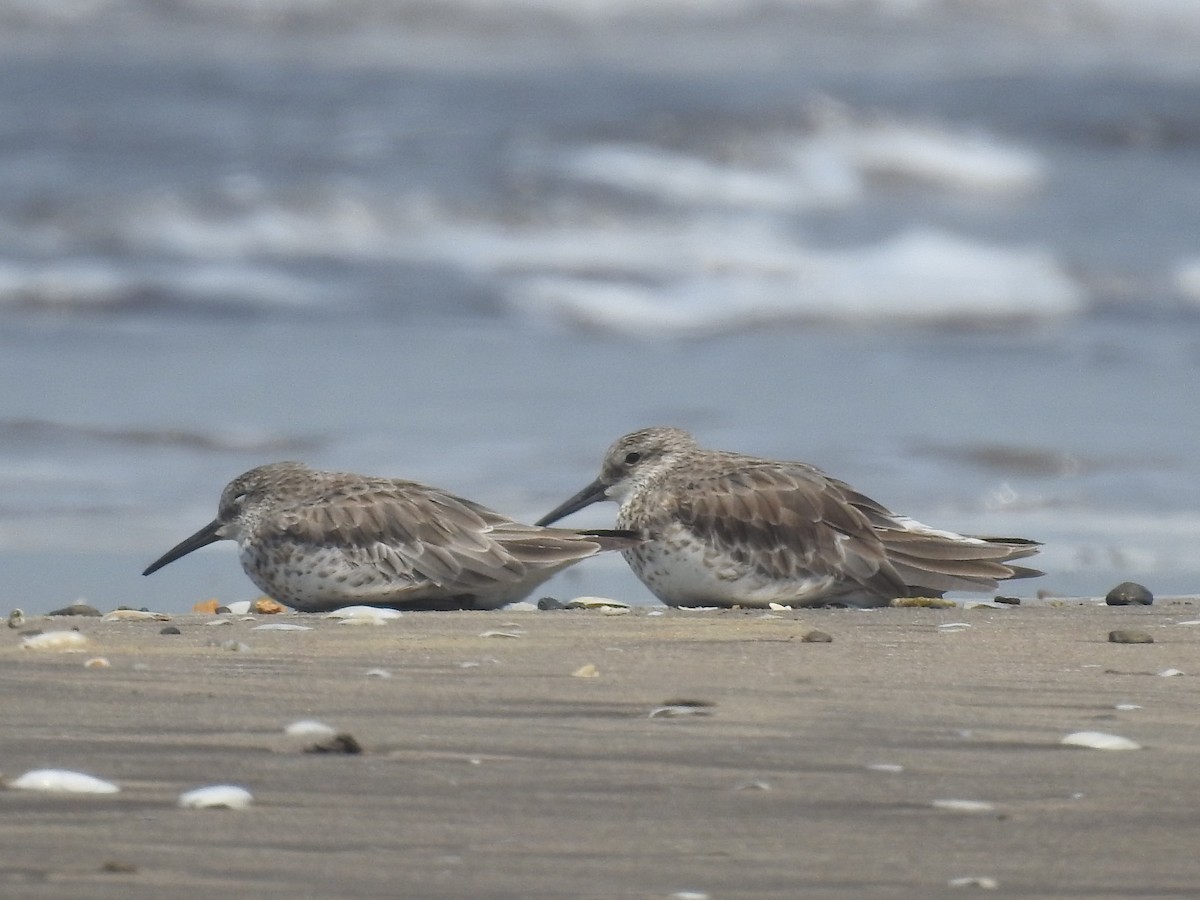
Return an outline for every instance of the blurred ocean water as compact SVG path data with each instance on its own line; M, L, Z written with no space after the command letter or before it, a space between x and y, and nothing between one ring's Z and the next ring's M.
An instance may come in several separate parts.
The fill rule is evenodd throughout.
M0 2L0 605L42 611L77 599L179 610L211 595L232 601L254 593L225 544L141 579L141 567L212 517L221 486L245 468L276 458L425 480L531 520L591 478L610 440L645 424L680 424L711 446L812 461L898 510L942 527L1041 538L1046 578L1019 587L1095 595L1130 577L1161 593L1196 592L1200 571L1200 453L1196 440L1200 326L1200 8L1181 0L1129 7L1103 0L826 3L533 2L114 1ZM571 569L547 590L650 599L616 556ZM614 510L595 507L576 520L605 526Z

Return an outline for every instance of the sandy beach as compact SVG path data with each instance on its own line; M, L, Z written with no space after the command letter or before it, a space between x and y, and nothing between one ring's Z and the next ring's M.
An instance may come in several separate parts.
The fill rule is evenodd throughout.
M1161 600L1149 608L1070 603L998 609L905 609L786 612L649 610L407 614L385 625L352 627L314 615L235 617L176 616L169 622L33 617L25 629L79 628L91 642L80 653L25 650L15 629L3 643L5 779L43 766L81 771L119 784L117 795L59 795L11 789L0 792L0 894L7 898L411 897L416 898L912 898L973 893L1027 897L1194 897L1200 889L1196 804L1200 754L1196 717L1200 604ZM212 783L242 785L255 797L246 810L187 810L176 806L181 792ZM308 752L284 727L314 718L356 738L361 754ZM1136 740L1142 750L1110 751L1062 746L1064 735L1099 730ZM1113 629L1145 630L1154 643L1110 644ZM254 631L269 622L308 625L309 631ZM833 638L825 643L802 640L816 628Z

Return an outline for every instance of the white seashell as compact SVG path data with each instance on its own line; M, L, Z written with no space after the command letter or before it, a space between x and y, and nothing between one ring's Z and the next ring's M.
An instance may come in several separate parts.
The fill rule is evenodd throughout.
M213 808L244 809L252 803L252 795L242 787L230 785L214 785L199 788L186 792L179 797L178 803L179 807L192 809Z
M1175 668L1169 668L1157 673L1161 677L1169 677L1180 676L1185 674L1182 670Z
M569 601L565 604L565 608L572 609L598 609L607 608L629 608L629 604L609 598L590 596L580 596Z
M251 611L252 601L248 600L243 600L226 604L222 604L232 615L246 615Z
M84 666L86 668L107 668L111 666L109 660L103 657L94 657L85 661Z
M225 626L234 624L230 618L217 618L219 619L207 620L203 624L207 626Z
M1009 609L1013 608L1009 604L999 603L993 600L967 600L962 602L962 608L966 610L979 608L1002 609Z
M391 678L392 674L390 671L382 668L373 668L366 671L365 675L369 677L386 678Z
M654 609L647 612L646 615L654 617L663 616L665 613L665 611L660 609Z
M286 726L284 730L286 735L297 736L330 736L336 733L335 729L325 723L314 720L298 720Z
M309 626L287 623L277 623L273 622L255 626L249 630L258 631L306 631L313 629Z
M949 798L951 799L939 799L932 801L931 806L934 808L953 812L974 813L990 812L995 810L994 804L986 801Z
M948 623L938 624L937 629L944 632L951 632L964 630L972 627L971 623L959 622L952 622Z
M84 773L58 769L39 769L29 771L8 784L9 788L61 793L86 793L109 794L119 792L120 788L114 784Z
M1092 731L1083 731L1070 734L1063 738L1059 743L1066 745L1105 750L1134 750L1141 749L1140 745L1128 738L1108 733Z
M1123 703L1121 704L1117 704L1114 708L1121 711L1129 711L1138 710L1143 708L1141 705L1129 703Z
M540 611L536 604L528 601L517 601L504 607L504 611L509 612L513 611L522 612L536 612Z
M468 660L460 663L458 667L463 669L479 667L482 665L479 661Z
M1200 625L1200 619L1195 619L1191 620L1183 621L1175 623L1180 626L1193 626ZM19 612L19 610L15 610L14 612Z
M720 607L713 606L680 606L675 608L682 612L706 612L718 610Z
M387 620L401 617L402 613L397 610L386 608L358 605L343 607L325 614L324 618L339 619L344 620L358 618L378 619Z
M710 900L710 895L704 892L688 890L678 891L669 895L669 900Z
M879 763L869 764L865 767L869 770L888 773L899 773L904 771L904 766L899 764Z
M948 887L971 887L988 890L993 890L998 889L999 884L996 879L986 876L965 876L948 880Z
M793 606L781 604L774 602L769 602L768 609L776 611L793 611Z
M488 630L480 633L479 637L486 638L510 638L514 639L523 637L522 633L512 631Z
M751 790L756 790L766 792L773 790L770 783L762 779L747 779L734 785L734 791Z
M57 652L75 652L80 651L90 644L89 639L80 632L72 630L55 630L25 637L20 644L23 649Z

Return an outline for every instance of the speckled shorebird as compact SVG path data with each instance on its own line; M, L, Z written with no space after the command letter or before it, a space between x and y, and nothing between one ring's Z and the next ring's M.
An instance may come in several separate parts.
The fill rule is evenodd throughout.
M297 462L278 462L254 468L234 479L223 490L216 519L168 551L142 573L148 575L188 553L219 540L237 540L242 567L255 585L276 600L301 611L324 611L357 604L397 608L497 608L520 599L559 570L604 550L631 548L641 537L628 531L579 531L521 524L490 509L437 488L410 481L315 470Z
M992 591L1000 580L1043 574L1009 562L1037 553L1038 542L1016 538L981 538L936 529L899 515L811 465L701 449L690 434L677 428L653 427L617 439L606 454L599 478L537 522L544 526L605 498L619 503L618 527L643 532L648 540L623 552L636 574L659 599L671 606L729 606L764 607L772 603L794 606L881 606L899 597L936 596L951 590Z

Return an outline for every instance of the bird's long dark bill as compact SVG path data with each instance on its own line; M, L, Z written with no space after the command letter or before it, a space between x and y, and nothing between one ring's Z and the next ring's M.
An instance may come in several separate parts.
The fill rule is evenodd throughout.
M215 520L175 546L144 570L143 575L149 575L170 563L194 551L222 539L218 532L221 525L220 520Z
M594 503L607 499L605 492L608 486L598 479L561 504L534 524L540 526L546 526Z

